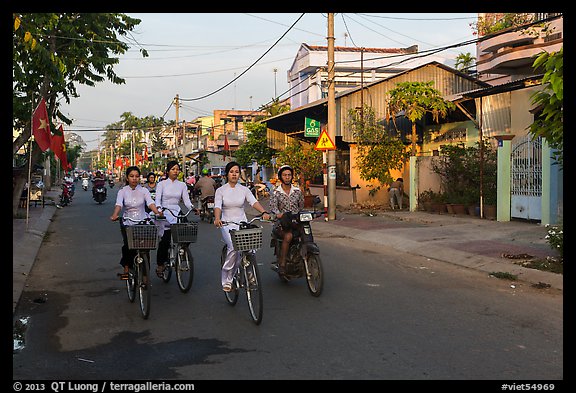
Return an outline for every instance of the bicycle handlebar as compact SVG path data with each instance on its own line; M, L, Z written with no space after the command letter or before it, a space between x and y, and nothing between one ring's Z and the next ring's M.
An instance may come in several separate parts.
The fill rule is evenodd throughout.
M115 221L117 221L121 218L124 220L126 220L140 224L154 224L152 218L148 217L139 220L137 219L133 219L129 217L125 216L121 216L123 217L117 217Z
M189 209L187 213L184 214L176 213L170 209L166 207L160 207L158 208L162 210L160 211L164 211L165 210L170 212L174 217L178 218L182 218L186 217L193 211L197 212L197 209L193 208ZM167 218L163 215L162 217L156 216L158 218L156 219L163 220Z
M230 224L235 224L240 226L243 224L251 224L255 221L267 222L271 222L274 220L265 220L260 217L265 213L261 213L248 221L235 222L233 221L225 221L221 220L222 225L224 226ZM272 213L264 212L271 215L272 215Z

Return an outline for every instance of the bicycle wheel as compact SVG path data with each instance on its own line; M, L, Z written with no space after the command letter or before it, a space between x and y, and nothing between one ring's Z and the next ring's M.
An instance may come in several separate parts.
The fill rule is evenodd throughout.
M146 320L149 316L150 311L151 295L151 290L149 270L150 270L149 260L149 256L146 252L141 254L142 261L137 264L137 283L139 298L139 303L142 316Z
M162 279L166 284L170 281L172 273L172 267L174 263L175 257L175 246L171 243L169 250L169 261L164 263L164 270L162 274Z
M224 292L226 300L230 305L234 306L237 302L239 294L238 291L238 287L239 287L237 278L237 274L235 274L232 285L232 290L229 292ZM226 257L227 251L227 247L225 244L221 252L221 259L220 263L221 269L223 265Z
M323 287L323 272L322 263L319 255L315 254L308 254L307 259L304 261L306 269L306 278L307 284L309 291L313 296L317 297L321 294Z
M263 313L263 297L261 285L258 272L258 268L255 256L249 258L244 254L241 262L244 267L242 270L245 286L247 300L251 317L256 325L261 324Z
M179 245L179 251L176 258L176 262L175 266L177 282L181 292L185 293L189 291L192 285L194 274L194 262L193 257L188 245Z
M126 284L128 295L129 300L130 302L134 302L136 295L136 283L135 285L136 277L134 267L130 267L129 270L129 277L127 281L126 279Z

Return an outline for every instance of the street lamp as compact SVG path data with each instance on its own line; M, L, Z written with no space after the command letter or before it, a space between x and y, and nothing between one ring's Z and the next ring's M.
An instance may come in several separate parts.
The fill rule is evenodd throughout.
M274 97L276 100L277 96L276 83L276 78L278 69L276 68L273 69L274 75Z

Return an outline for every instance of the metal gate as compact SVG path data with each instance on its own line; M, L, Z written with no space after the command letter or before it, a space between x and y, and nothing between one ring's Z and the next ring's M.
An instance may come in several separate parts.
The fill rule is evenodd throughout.
M517 138L512 144L511 163L511 217L533 220L541 220L542 175L542 143L541 136L533 140L529 134L525 136Z

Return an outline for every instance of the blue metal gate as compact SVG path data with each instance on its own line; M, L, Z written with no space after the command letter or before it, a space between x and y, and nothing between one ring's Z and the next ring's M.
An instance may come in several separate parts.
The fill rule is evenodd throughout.
M516 138L512 143L511 166L511 217L533 220L541 220L542 177L542 141L540 137L533 139L530 134Z

